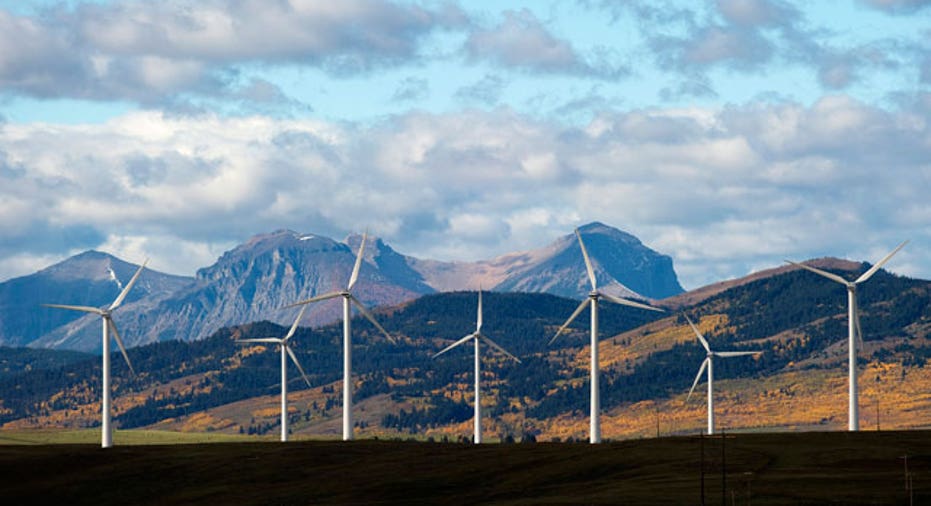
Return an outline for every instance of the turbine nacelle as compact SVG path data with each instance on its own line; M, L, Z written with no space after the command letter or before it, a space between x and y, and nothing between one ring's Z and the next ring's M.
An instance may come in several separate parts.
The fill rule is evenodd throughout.
M707 340L687 315L683 314L689 325L700 342L702 346L706 351L706 357L702 363L687 397L686 401L687 403L699 382L702 375L708 367L709 373L709 385L711 385L710 368L715 357L726 358L741 356L762 354L764 351L715 351L711 349Z
M821 276L844 285L851 291L855 291L857 285L868 280L899 251L910 242L907 240L901 243L893 250L856 279L853 281L848 280L836 274L801 263L785 260L785 262L815 273Z
M347 288L343 290L331 292L324 294L311 297L286 306L284 308L289 308L299 306L305 306L311 303L341 297L348 303L355 305L359 312L383 334L389 342L396 344L397 342L377 321L369 310L352 294L351 290L358 278L361 267L367 235L367 230L363 235Z
M587 251L578 229L575 230L583 255L587 272L592 288L588 295L587 300L583 300L577 308L560 328L549 342L550 345L559 337L585 308L588 304L596 305L601 297L616 304L648 310L660 312L664 312L663 309L644 304L598 291L593 267Z

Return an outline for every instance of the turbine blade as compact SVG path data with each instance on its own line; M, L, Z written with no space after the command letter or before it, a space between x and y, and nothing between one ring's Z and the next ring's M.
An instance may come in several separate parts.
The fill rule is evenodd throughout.
M704 372L709 360L707 357L703 362L696 376L692 386L687 397L686 403L689 400L695 388L698 384L703 373Z
M308 305L301 305L301 309L298 315L289 331L282 341L286 341L290 339L294 334L301 320Z
M473 333L466 336L456 341L440 351L434 354L431 358L435 358L442 354L443 354L452 349L464 343L469 341L469 340L477 337L477 334Z
M788 260L784 260L788 263L807 270L815 273L834 281L849 286L850 282L842 277L835 274L800 263L795 262Z
M302 376L308 387L312 387L312 386L306 374L298 360L296 356L288 345L285 343L283 345L287 353L290 357L300 372Z
M688 316L683 314L694 332L707 352L711 352L709 344L693 323L688 317Z
M867 280L874 274L900 250L910 241L906 240L899 245L892 251L881 260L874 265L867 271L858 278L854 283L859 283L863 282Z
M612 295L605 293L599 292L599 295L607 300L616 304L623 305L659 312L664 312L663 309L644 304L627 299L623 298L616 297Z
M142 271L145 267L149 259L146 259L139 267L136 272L128 283L109 307L108 309L112 311L116 309L120 306L130 290L136 282L141 274Z
M369 310L357 299L353 296L350 295L350 299L356 306L363 315L385 336L387 340L393 344L397 344L397 342L377 321Z
M104 313L100 308L85 306L70 305L54 304L40 304L45 307L66 309L96 314L99 315L103 315Z
M284 341L280 338L276 338L270 337L268 338L261 338L239 339L235 340L235 342L240 343L269 343L280 344Z
M367 229L363 234L362 239L350 279L346 290L351 290L354 285L357 281L362 262L367 236Z
M576 229L575 232L578 238L581 248L588 275L593 291L597 290L596 278L594 272L592 264L586 248L582 239L580 233L578 229Z
M131 372L135 376L136 374L132 365L129 358L118 331L115 325L111 319L107 318L106 321L112 332L116 342Z
M480 288L478 295L478 303L477 322L476 333L481 332L482 322L482 293Z
M741 356L762 354L764 351L725 351L723 352L713 352L713 355L724 358Z
M335 298L343 295L343 292L330 292L325 294L315 296L286 306L282 309L285 309L320 301Z
M502 347L486 336L478 334L479 338L480 337L490 345L500 352L511 358L519 363L521 363L520 359L506 350Z
M585 306L592 302L591 298L582 301L581 303L564 324L559 328L554 336L548 344L552 344L558 337L574 320L585 308Z

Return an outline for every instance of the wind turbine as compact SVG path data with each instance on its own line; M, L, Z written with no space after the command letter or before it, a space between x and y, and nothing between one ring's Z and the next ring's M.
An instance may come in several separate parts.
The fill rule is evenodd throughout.
M838 275L800 263L786 260L788 263L815 273L846 286L848 294L848 388L848 431L859 431L858 396L857 371L857 344L856 339L857 335L862 341L862 332L860 327L859 312L856 301L856 293L857 285L866 281L876 273L886 262L910 241L906 240L899 245L882 259L854 281L850 281Z
M344 354L343 379L343 441L353 440L352 401L352 375L351 354L352 350L351 333L351 304L354 304L361 313L379 330L383 333L390 342L396 342L377 321L368 309L353 295L351 291L358 278L363 258L363 254L367 236L367 232L363 234L362 240L348 284L346 289L312 297L287 306L292 307L339 297L343 297L343 350Z
M521 361L489 338L481 333L482 321L482 293L480 289L478 296L478 304L477 323L475 332L469 334L433 355L433 359L460 345L472 340L474 343L474 412L474 444L480 444L482 440L481 411L480 398L480 341L483 340L498 351L520 363Z
M654 311L664 311L658 308L614 296L597 290L596 277L587 251L578 229L575 230L580 244L592 289L587 299L582 301L566 322L559 328L550 342L551 345L559 336L585 308L587 305L591 305L591 354L590 377L591 389L590 412L590 443L600 443L601 439L599 418L600 410L599 375L598 348L598 299L604 298L613 303Z
M281 429L280 439L282 443L288 441L287 390L287 356L289 356L297 367L308 387L312 386L297 358L290 347L289 341L293 336L302 318L307 306L305 304L301 309L291 328L284 338L279 338L272 337L266 338L241 339L235 340L239 343L273 343L279 345L281 353Z
M707 366L707 379L708 383L707 400L708 435L714 434L714 408L713 385L713 361L714 357L726 358L749 355L754 355L764 353L761 351L712 351L707 341L688 317L684 315L690 326L706 351L706 357L701 366L691 388L686 400L687 403Z
M128 293L138 279L148 260L147 258L133 276L130 281L122 290L111 304L103 308L86 306L55 304L41 304L46 307L58 308L96 314L102 318L102 379L101 424L101 448L108 448L112 446L112 434L110 406L111 402L110 379L110 345L108 331L111 330L119 348L132 374L136 375L117 329L112 319L112 313L120 307Z

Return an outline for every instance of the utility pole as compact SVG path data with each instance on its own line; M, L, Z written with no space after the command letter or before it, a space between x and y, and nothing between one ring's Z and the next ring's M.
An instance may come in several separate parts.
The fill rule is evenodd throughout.
M913 506L913 493L911 476L908 470L908 456L907 454L899 458L904 459L904 474L905 488L908 495L909 501L909 506Z
M875 400L876 410L876 429L878 433L881 430L880 427L880 401L878 396Z
M656 434L657 440L660 436L660 427L659 412L659 408L657 405L655 408Z

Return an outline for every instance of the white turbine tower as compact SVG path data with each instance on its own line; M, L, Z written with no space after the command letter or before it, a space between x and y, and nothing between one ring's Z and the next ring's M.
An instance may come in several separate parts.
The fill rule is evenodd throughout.
M520 363L521 361L489 338L481 333L482 321L482 295L480 290L478 296L478 309L476 331L451 344L432 356L435 358L460 345L472 340L474 344L474 422L474 443L479 445L482 441L481 413L480 394L480 341L483 340L498 351Z
M550 342L551 345L560 335L589 304L591 308L591 354L590 377L591 389L590 412L590 443L600 443L601 439L599 418L600 412L598 345L598 299L604 298L613 303L654 311L662 312L662 309L639 303L598 291L593 267L578 228L575 232L579 241L592 289L587 299L582 302L562 326L558 330Z
M110 375L110 345L108 331L111 330L121 352L132 374L136 375L117 329L112 320L112 313L120 307L128 293L138 279L148 260L147 258L136 272L129 282L118 295L111 304L103 308L84 306L56 304L41 304L46 307L66 309L100 315L102 321L102 378L101 423L101 448L108 448L112 446Z
M239 343L269 343L278 344L280 348L281 386L281 429L280 440L285 443L288 439L287 392L287 356L291 356L290 357L301 374L308 387L312 386L296 356L291 349L289 341L295 333L299 323L302 318L307 306L305 305L301 309L291 328L284 338L279 338L272 337L266 338L241 339L235 340Z
M352 355L351 328L351 304L354 304L361 313L379 330L383 333L390 342L395 342L385 329L377 322L371 312L350 292L357 281L363 258L367 235L367 231L363 236L351 275L346 289L316 296L287 306L292 307L339 297L343 297L343 346L344 358L343 391L343 441L353 440L352 399L352 364L351 359Z
M714 434L714 407L713 384L713 361L714 357L719 357L724 358L751 355L755 355L763 353L762 351L712 351L707 341L688 317L686 314L685 317L692 329L706 351L706 357L701 366L691 388L686 400L687 403L707 366L707 379L708 383L707 400L707 414L708 424L707 433L710 435Z
M803 264L786 260L786 262L815 273L846 286L848 295L848 431L859 431L858 396L857 371L857 346L856 337L862 338L856 296L857 285L866 281L876 273L886 262L910 241L905 240L881 260L855 280L851 282L838 275Z

